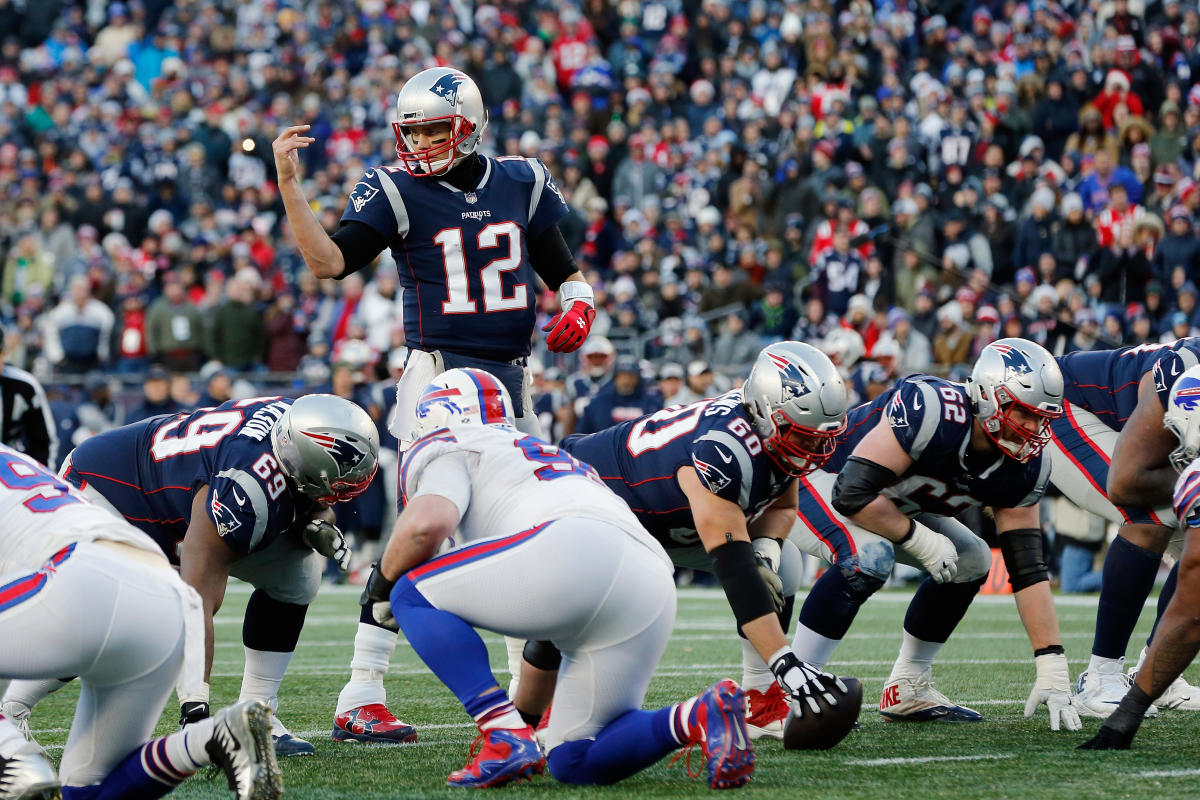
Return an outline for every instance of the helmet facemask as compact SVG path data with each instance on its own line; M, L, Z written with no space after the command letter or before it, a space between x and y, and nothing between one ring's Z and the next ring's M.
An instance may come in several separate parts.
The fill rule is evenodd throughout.
M777 409L770 417L775 433L763 439L764 450L781 470L794 477L802 476L821 468L832 458L836 448L836 438L845 431L846 424L844 419L835 429L820 431L792 423L781 409Z
M1001 384L995 388L994 394L986 404L995 410L989 415L979 414L979 420L987 436L1008 456L1021 463L1026 463L1039 455L1051 439L1050 422L1062 416L1061 407L1042 409L1023 402L1005 386ZM1017 408L1036 419L1038 424L1036 431L1031 431L1012 417ZM981 394L986 395L986 389L980 386Z
M397 154L408 173L415 177L430 177L445 174L470 153L458 153L458 148L464 144L475 131L475 125L460 113L439 117L422 119L418 122L404 124L400 121L392 122L397 141ZM418 149L413 129L432 125L449 123L450 133L446 141L423 150Z

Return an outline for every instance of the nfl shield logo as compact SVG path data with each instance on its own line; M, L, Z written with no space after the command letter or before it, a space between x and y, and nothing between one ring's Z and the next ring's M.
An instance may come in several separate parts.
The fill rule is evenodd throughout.
M475 204L477 201L477 196L475 192L469 192L465 194L465 201L469 204Z

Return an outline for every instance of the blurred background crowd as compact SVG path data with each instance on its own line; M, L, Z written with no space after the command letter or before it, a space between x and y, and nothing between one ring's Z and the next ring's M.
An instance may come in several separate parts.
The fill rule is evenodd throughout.
M1167 341L1200 330L1200 84L1200 13L1192 2L997 0L582 0L408 0L179 0L0 0L0 300L5 360L42 378L57 413L62 454L89 433L148 415L268 391L330 390L361 401L383 423L403 360L402 305L391 255L343 282L318 281L307 272L291 239L275 185L270 142L286 124L308 123L318 144L301 152L307 195L331 231L363 170L395 159L391 119L396 92L408 76L437 63L458 66L478 81L492 115L482 152L538 156L549 166L572 210L562 229L596 291L598 318L585 350L564 358L534 344L540 411L555 438L735 386L762 344L788 337L823 344L865 400L912 371L960 377L983 345L1000 336L1027 336L1055 352ZM547 292L539 302L548 319L556 303Z

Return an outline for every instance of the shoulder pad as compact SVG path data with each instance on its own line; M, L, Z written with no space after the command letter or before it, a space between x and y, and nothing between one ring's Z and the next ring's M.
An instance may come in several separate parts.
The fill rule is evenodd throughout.
M701 481L712 493L745 509L749 506L750 490L754 472L753 460L742 441L722 428L715 428L705 433L693 442L690 449L691 460Z
M1034 480L1034 484L1027 494L1012 507L1025 507L1037 504L1045 494L1050 477L1052 464L1052 459L1043 452L1036 461L1032 461L1025 465L1024 476Z
M258 550L269 543L267 536L270 511L267 497L260 481L244 470L231 468L219 471L209 485L207 512L223 541L235 552L245 554Z
M415 487L424 468L431 460L445 453L460 449L459 439L447 428L441 428L425 435L416 440L403 454L400 477L400 489L403 496L407 498L409 486Z
M939 425L948 413L943 407L942 387L924 379L908 378L900 382L886 408L888 422L899 442L914 460L919 459L938 432ZM964 406L958 406L961 415L964 422L969 419Z

